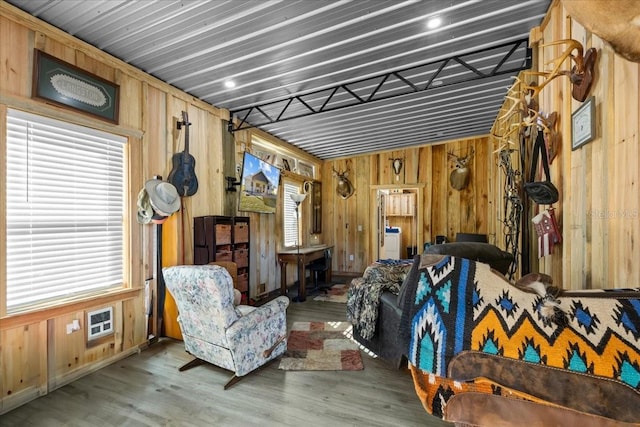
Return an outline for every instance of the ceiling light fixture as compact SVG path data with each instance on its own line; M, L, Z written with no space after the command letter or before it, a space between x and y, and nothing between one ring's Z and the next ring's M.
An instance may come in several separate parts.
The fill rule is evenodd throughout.
M228 88L233 88L237 85L236 84L233 80L226 80L224 83L225 87Z
M442 23L442 21L440 17L437 16L432 18L427 21L427 28L430 29L435 29L439 27Z

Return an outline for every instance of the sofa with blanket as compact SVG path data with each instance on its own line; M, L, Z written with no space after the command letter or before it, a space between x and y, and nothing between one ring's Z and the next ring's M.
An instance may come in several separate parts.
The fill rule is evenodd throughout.
M417 394L427 412L459 425L488 426L640 426L640 288L579 291L563 291L550 285L543 274L529 274L513 284L481 262L445 255L428 254L416 257L405 284L398 344L408 348L408 361Z
M347 302L347 318L353 325L353 335L358 342L382 358L399 368L405 364L408 349L399 342L398 336L407 276L415 260L380 260L369 265L361 277L353 280L349 288ZM489 243L471 242L454 242L434 245L427 247L425 253L441 254L445 253L483 262L503 274L507 272L513 259L512 255Z

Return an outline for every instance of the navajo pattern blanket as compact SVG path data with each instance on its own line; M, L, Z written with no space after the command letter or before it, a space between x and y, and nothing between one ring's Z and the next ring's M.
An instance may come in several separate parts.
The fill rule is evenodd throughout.
M431 378L430 402L423 402L428 411L441 416L439 408L453 392L451 388L456 379L447 378L447 366L454 356L465 350L474 350L552 367L613 379L640 391L640 289L628 290L565 292L556 299L562 316L551 319L542 313L542 296L521 290L484 264L449 256L423 255L410 274L415 280L410 284L401 321L400 335L405 341L409 350L409 363ZM468 388L486 388L486 385L465 385ZM426 394L423 387L419 394Z

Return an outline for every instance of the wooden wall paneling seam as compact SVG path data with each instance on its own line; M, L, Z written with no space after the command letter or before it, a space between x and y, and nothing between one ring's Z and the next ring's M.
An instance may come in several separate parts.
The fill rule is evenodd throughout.
M637 174L639 163L638 134L639 124L637 120L638 96L634 98L627 97L625 103L616 104L615 125L614 154L616 158L616 166L619 170L627 172L617 176L616 182L612 183L612 188L616 198L615 202L610 208L611 214L607 217L613 217L612 222L616 224L617 238L613 240L616 250L616 268L617 276L614 283L619 284L640 283L640 277L637 260L638 246L640 235L638 224L638 214L640 193L638 189ZM640 93L637 83L638 64L627 61L618 55L615 59L615 99L625 99L625 93Z
M125 314L123 310L124 306L122 301L117 301L113 306L113 331L114 329L113 341L111 344L115 354L116 354L122 351L124 346L124 339L125 325L124 327Z
M591 250L587 260L587 266L598 265L602 268L590 268L585 285L587 289L604 287L607 281L608 269L607 227L605 222L599 219L596 211L607 205L607 193L606 178L609 174L609 151L606 147L610 138L609 135L612 130L613 105L611 92L613 88L613 75L610 71L613 63L610 51L604 48L604 43L601 39L594 37L594 45L598 50L599 57L597 70L596 87L594 94L600 105L596 130L597 138L593 143L591 158L587 166L592 171L586 184L591 188L590 198L584 208L587 212L587 235Z
M116 353L121 352L128 348L132 347L134 343L134 338L137 334L137 331L142 329L144 322L126 322L128 318L134 319L136 312L143 312L143 297L142 297L132 303L131 301L123 302L119 302L120 308L122 315L116 320L121 323L120 330L120 337L116 336ZM139 305L139 309L135 310L135 305Z
M368 264L368 255L371 250L368 243L368 238L371 225L369 222L369 203L370 193L368 186L369 157L365 156L359 156L354 161L356 168L353 182L355 187L360 189L356 206L356 214L354 228L355 241L354 254L354 260L351 272L359 272L364 270Z
M505 250L504 239L500 222L502 215L498 213L503 211L501 205L503 199L502 195L503 181L502 172L498 165L499 153L495 151L499 149L499 144L496 138L490 135L489 139L490 143L489 146L490 152L487 158L488 179L488 183L487 226L488 241Z
M0 75L0 93L7 93L15 96L24 93L30 93L31 79L24 79L23 76L27 75L31 75L32 61L32 57L25 55L20 55L15 53L28 51L33 42L33 34L27 31L23 31L19 25L6 18L0 13L0 40L2 40L2 45L0 48L0 61L3 71Z
M332 271L338 271L338 262L335 249L337 243L335 233L335 214L334 191L331 180L332 162L327 161L323 163L321 167L322 173L322 204L323 218L321 243L329 244L334 246L334 251L332 259Z
M475 153L471 160L469 165L470 171L469 178L469 182L467 186L459 192L460 196L460 224L458 230L453 233L454 237L457 232L462 232L468 230L468 232L475 233L477 232L475 213L477 200L476 195L476 190L478 186L478 174L476 170L476 166L478 162L478 150L474 149ZM470 155L471 150L476 144L476 139L467 143L464 151L465 155Z
M55 374L57 370L56 361L56 356L58 344L55 332L55 318L51 318L45 321L47 330L45 335L46 343L43 348L46 355L47 362L47 367L45 371L46 385L47 392L53 390L58 387L55 381Z
M224 159L223 166L223 178L232 177L238 182L240 182L242 176L237 176L236 169L236 159L235 161L236 149L235 142L232 133L227 131L226 125L228 124L228 121L223 121L220 131L221 133L222 148L221 152ZM240 186L231 187L236 191L225 191L223 195L224 199L223 215L229 216L233 216L237 210L237 195L240 190ZM208 143L206 147L210 147L211 143ZM212 150L207 150L209 155L211 151ZM208 159L210 155L205 156ZM204 155L202 160L205 159Z
M635 176L635 183L632 195L636 194L635 210L630 213L632 221L635 221L634 234L633 238L635 243L632 254L628 255L634 268L635 283L640 283L640 265L635 261L640 250L640 167L636 163ZM639 163L640 161L640 104L640 83L640 63L635 63L635 87L638 95L633 100L638 103L635 109L635 115L634 128L629 130L631 131L635 140L635 154L632 154Z
M448 159L447 154L449 150L445 149L443 155L445 156L446 168L446 184L447 188L446 233L450 241L453 241L457 232L461 230L461 219L462 201L464 200L461 195L462 191L454 190L451 186L449 179L450 174L456 166ZM466 147L463 142L457 141L452 144L452 151L458 155L465 155L466 151Z
M400 181L396 181L394 175L394 182L413 183L419 182L418 179L419 163L420 159L419 155L420 149L419 147L413 147L405 150L403 154L404 158L403 161L403 165L400 176Z
M356 244L356 230L358 214L358 204L363 198L363 194L367 189L359 189L356 187L353 195L347 199L343 200L345 207L344 235L345 263L346 268L342 271L349 272L353 271L355 262ZM358 164L355 160L346 160L347 165L344 167L350 169L348 178L355 187Z
M603 251L605 251L605 243L602 239L603 233L602 221L594 220L593 210L596 205L600 205L604 194L606 170L606 150L603 149L607 139L603 131L607 127L604 123L605 114L603 110L607 108L609 100L607 93L609 86L608 77L609 73L605 66L597 66L593 94L599 105L596 112L596 138L589 145L589 155L585 160L586 173L584 183L587 188L586 200L584 205L585 223L585 241L586 247L584 260L585 266L585 275L583 288L590 289L603 286L595 284L604 282L602 274L605 269L590 269L596 259L600 260L597 264L604 265ZM604 53L602 40L595 36L592 36L590 45L598 50L598 64L606 64L607 60L603 57Z
M443 169L442 145L432 147L432 203L431 207L432 229L433 240L438 235L445 235L447 231L442 228L444 213L446 206L446 196L442 190L443 182L442 175L446 173L446 169Z
M431 184L432 178L432 148L428 146L426 147L420 147L418 150L418 160L416 166L416 182L426 185L423 191L423 203L417 205L417 209L421 210L424 219L420 225L422 228L422 242L418 242L420 252L423 244L427 241L432 241L433 239L431 229L431 215L432 193L432 188Z
M564 235L570 235L569 226L564 226L566 206L570 208L571 204L570 200L572 189L568 178L571 173L571 156L564 156L552 164L550 168L553 181L560 193L559 201L554 205L559 223ZM540 103L542 109L553 111L559 110L571 101L571 85L568 78L557 78L550 83L546 93L544 93ZM562 263L564 256L565 250L571 250L571 239L566 239L561 246L556 245L554 249L553 254L544 258L544 271L556 279L563 278L564 271ZM563 39L572 37L566 16L562 15L564 19L558 19L550 25L550 38L546 42ZM565 47L558 45L550 48L545 48L546 55L549 55L549 59L558 57ZM563 69L571 68L572 64L567 59L563 65ZM564 116L570 119L570 114Z
M586 281L585 267L586 257L586 237L585 233L586 211L579 206L585 206L587 201L585 178L586 174L585 165L591 152L592 142L575 151L571 151L571 144L566 151L571 154L563 156L563 166L570 166L563 169L561 189L567 191L563 196L562 211L557 211L558 217L562 219L561 227L566 240L563 244L562 258L568 256L572 261L572 267L563 275L563 279L569 278L569 281L563 280L563 287L570 289L583 289ZM567 37L578 40L587 48L586 40L587 35L584 29L577 22L572 22L571 18L565 18ZM569 96L564 105L570 105L572 112L582 104ZM563 89L570 93L571 85L568 79L563 79ZM567 114L565 124L571 133L571 116Z
M488 193L490 186L490 177L489 173L490 169L486 167L490 161L490 151L488 145L488 138L476 140L474 145L476 152L473 162L475 172L471 179L475 179L475 199L473 219L476 233L487 234L487 223L489 218L487 210Z
M336 246L334 251L334 255L337 255L338 263L338 271L347 271L347 252L346 245L347 243L345 235L345 226L347 222L347 205L343 199L334 195L334 203L338 206L335 211L337 215L335 219ZM341 161L336 165L336 169L343 172L346 168L345 165L346 161ZM336 177L332 177L332 188L335 195L335 190L337 183ZM357 193L358 189L356 189L353 198Z
M606 122L606 133L603 129L603 146L605 166L605 172L610 172L603 175L603 181L609 176L609 173L617 170L612 149L615 143L615 129L616 121L615 114L616 110L614 102L615 100L615 56L607 48L607 51L610 56L608 63L609 66L606 93L609 104L607 107L608 116ZM603 262L603 284L609 284L614 283L615 265L615 252L613 251L611 242L614 237L614 231L612 221L603 221L603 229L604 233L603 238L604 255ZM613 194L609 185L605 185L603 182L602 186L604 193L600 208L606 210L607 206L612 206Z
M123 229L125 236L129 236L128 242L126 242L123 255L125 260L131 260L124 267L124 276L129 287L144 287L144 281L147 277L146 272L143 265L144 261L145 249L143 245L146 230L137 223L137 194L142 187L144 182L141 174L143 162L143 143L140 139L129 138L127 146L128 151L127 160L127 165L128 173L126 179L128 203L127 209L128 219L124 225Z

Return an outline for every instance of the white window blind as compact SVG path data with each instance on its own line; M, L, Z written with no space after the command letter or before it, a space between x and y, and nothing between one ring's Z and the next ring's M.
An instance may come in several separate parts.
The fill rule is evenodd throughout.
M284 246L287 247L296 246L298 241L298 222L295 211L295 204L291 198L291 194L298 194L300 191L300 185L294 184L284 181L283 184L283 203L284 207L283 216L283 222Z
M7 312L11 312L39 303L54 301L109 288L122 286L124 279L124 229L126 169L126 138L88 128L15 110L9 110L7 119L6 234Z

